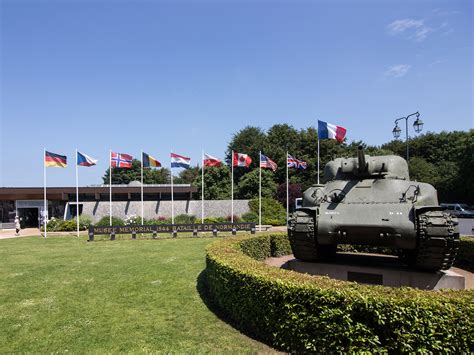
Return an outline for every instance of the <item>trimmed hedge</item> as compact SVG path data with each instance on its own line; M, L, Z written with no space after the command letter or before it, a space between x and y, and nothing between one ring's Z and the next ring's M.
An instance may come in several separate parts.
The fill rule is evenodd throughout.
M288 254L289 246L286 236L279 234L235 237L217 241L208 246L206 274L210 294L217 306L233 319L240 328L278 349L286 351L325 352L346 351L401 352L464 352L473 351L474 327L474 290L456 291L450 290L426 291L409 288L392 288L380 286L371 286L308 275L269 266L258 261L270 256Z
M474 238L462 237L460 240L460 245L458 253L454 265L458 267L462 268L471 272L474 272Z

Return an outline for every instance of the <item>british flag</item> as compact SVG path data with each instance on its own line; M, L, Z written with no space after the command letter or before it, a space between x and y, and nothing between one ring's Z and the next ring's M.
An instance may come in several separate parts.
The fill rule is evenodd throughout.
M272 170L272 171L276 171L277 167L277 164L269 158L266 156L262 154L260 154L260 167L263 168L268 168Z
M308 168L307 167L307 163L304 161L299 160L288 154L287 159L287 163L289 168L304 169Z
M111 152L111 167L118 168L131 168L132 166L132 162L133 158L131 155L113 152Z

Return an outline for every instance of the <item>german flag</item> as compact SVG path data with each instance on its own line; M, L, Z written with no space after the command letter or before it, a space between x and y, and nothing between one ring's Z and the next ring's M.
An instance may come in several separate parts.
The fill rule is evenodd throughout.
M65 168L67 165L67 158L66 156L53 153L46 151L45 152L44 165L47 167L54 167Z
M157 160L151 156L145 153L143 153L142 159L143 163L143 167L146 168L157 167L161 167L161 163Z

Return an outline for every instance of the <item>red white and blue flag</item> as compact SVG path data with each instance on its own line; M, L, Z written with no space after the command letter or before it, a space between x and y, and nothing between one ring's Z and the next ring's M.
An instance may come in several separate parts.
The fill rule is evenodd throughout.
M346 129L343 127L335 125L322 121L318 120L318 138L321 139L334 139L341 143L344 139L346 134Z
M273 172L276 171L277 167L277 164L269 158L266 156L262 154L260 154L260 167L263 168L268 168L272 170Z
M115 168L130 168L132 167L132 163L133 157L131 156L132 155L113 152L111 152L111 166Z
M94 159L87 155L79 152L77 152L77 165L79 166L83 166L88 167L96 165L98 161L97 159Z
M174 167L189 168L190 166L190 162L191 158L186 157L173 153L171 153L171 165L172 169Z
M289 168L303 169L307 169L307 164L305 161L299 160L288 154L287 159L287 163Z

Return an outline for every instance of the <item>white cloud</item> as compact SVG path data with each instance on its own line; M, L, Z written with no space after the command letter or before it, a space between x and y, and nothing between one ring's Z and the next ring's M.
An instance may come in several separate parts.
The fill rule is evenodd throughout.
M400 20L396 20L391 23L387 26L388 32L392 35L396 36L397 35L405 36L418 42L425 40L430 33L433 32L433 29L426 25L423 20L407 19L402 19Z
M389 67L388 69L385 73L385 76L396 78L398 78L402 77L407 74L411 67L411 65L403 64L399 64Z

